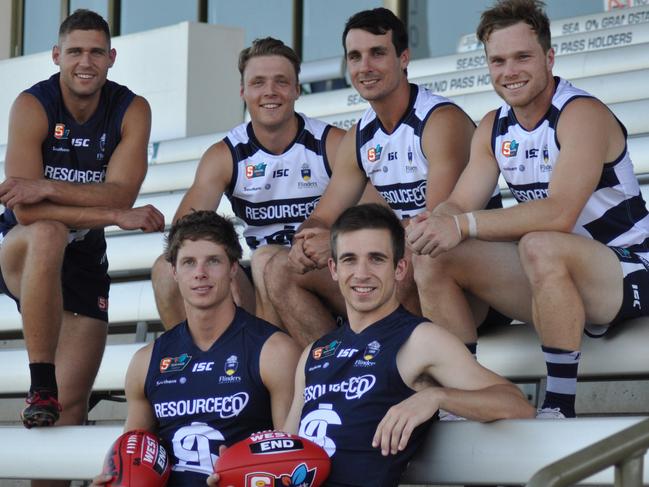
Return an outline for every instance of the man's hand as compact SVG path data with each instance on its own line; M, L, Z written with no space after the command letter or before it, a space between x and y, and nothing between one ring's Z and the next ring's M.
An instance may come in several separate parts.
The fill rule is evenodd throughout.
M429 387L414 394L408 398L393 406L389 409L377 427L371 445L376 448L381 447L381 455L395 454L405 449L411 435L415 428L432 418L439 408L438 402L435 398L435 387Z
M150 204L145 206L119 211L115 222L117 226L124 230L135 230L140 229L145 232L164 231L164 215L157 209Z
M110 482L110 481L114 479L115 478L111 475L102 473L93 478L92 482L89 487L96 487L103 486Z
M305 243L304 231L300 231L294 235L293 242L288 255L288 262L290 266L296 273L303 274L316 269L316 263L309 258L305 253L304 247Z
M230 485L220 485L219 480L220 482L220 478L217 473L213 473L207 477L206 484L211 487L234 487Z
M330 231L327 229L313 227L304 230L300 233L304 238L303 247L304 253L315 265L317 269L321 269L327 267L329 257L331 256L330 237Z
M211 487L233 487L231 486L220 486L219 482L220 480L220 476L216 473L212 473L214 474L209 475L206 481L207 485ZM220 445L219 448L219 457L221 457L226 449L227 447L224 445Z
M7 208L12 209L19 204L36 204L48 198L49 181L45 179L29 179L17 177L9 177L0 184L0 201Z
M413 217L406 229L406 242L413 252L420 255L429 254L432 258L457 246L463 239L460 229L453 216L445 215L437 215L426 212ZM461 218L458 214L457 218Z

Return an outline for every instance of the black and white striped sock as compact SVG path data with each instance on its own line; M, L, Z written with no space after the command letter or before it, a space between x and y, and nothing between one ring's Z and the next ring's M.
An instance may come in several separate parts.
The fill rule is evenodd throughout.
M542 350L544 354L548 373L547 377L546 394L542 408L559 408L562 413L567 417L575 417L575 402L578 366L580 357L580 352L542 346Z

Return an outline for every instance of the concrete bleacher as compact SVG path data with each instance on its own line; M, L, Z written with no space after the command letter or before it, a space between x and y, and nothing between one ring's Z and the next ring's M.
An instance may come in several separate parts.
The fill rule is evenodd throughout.
M635 417L581 419L560 424L526 421L481 425L473 423L437 425L427 444L407 473L406 480L413 483L524 483L536 469L606 435L638 421ZM603 47L588 41L595 32L565 32L555 42L576 44L583 41L586 48L578 53L568 53L568 47L558 52L554 72L602 99L629 129L629 145L645 199L649 201L649 65L649 23L617 26L606 31L609 36L631 32L631 40L622 47ZM110 298L110 330L122 325L157 324L158 318L150 282L150 267L162 250L163 235L121 231L113 226L106 229L111 276L120 282L112 284ZM60 438L54 430L24 432L20 427L0 429L2 436L13 439L16 452L43 444L43 457L49 460L39 471L39 478L87 478L97 472L109 443L120 431L120 426L94 426L92 432L85 428L68 428L69 447L60 446ZM136 205L153 204L162 211L169 223L184 193L191 183L201 154L225 134L219 133L183 139L154 141L149 150L149 170ZM501 100L493 93L484 63L479 60L480 53L465 52L456 55L413 61L409 67L410 81L428 86L459 103L476 122L489 110L499 105ZM581 380L649 380L649 355L645 352L649 339L649 321L640 319L625 324L602 340L584 339L582 360L579 371ZM480 340L479 359L484 365L517 382L538 384L545 375L545 367L534 331L527 324L490 329ZM348 129L368 106L352 88L303 96L297 103L297 110ZM142 344L133 338L133 343L109 344L93 390L102 393L122 393L125 371L131 356ZM19 397L28 387L27 357L23 348L0 348L0 396ZM0 295L0 337L16 338L20 334L21 324L14 302ZM81 443L85 460L74 465L77 470L62 471L55 453L68 451ZM0 477L21 477L20 454L10 457L0 456ZM233 214L225 199L218 211ZM610 482L611 472L599 476L597 482ZM4 160L5 148L0 145L0 161ZM512 458L521 459L513 468L510 463ZM632 8L634 14L645 10ZM649 404L641 413L649 413Z

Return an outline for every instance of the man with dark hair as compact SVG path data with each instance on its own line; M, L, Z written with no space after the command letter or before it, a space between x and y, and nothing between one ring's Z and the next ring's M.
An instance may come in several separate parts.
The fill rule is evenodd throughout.
M282 325L284 317L277 315L267 296L264 283L267 262L273 255L289 245L298 225L308 217L329 182L334 155L344 132L337 128L295 112L294 105L300 93L299 78L299 59L292 49L279 40L268 37L256 40L240 53L241 95L247 106L251 120L231 130L223 140L211 146L202 157L194 181L179 206L174 221L193 209L216 210L224 193L229 198L235 215L245 222L244 237L253 251L250 277L240 271L234 282L235 301L251 312L277 325ZM171 269L161 256L155 263L152 274L158 309L165 327L170 328L183 319L184 311L177 287L171 276ZM310 276L314 285L334 287L325 270Z
M472 141L470 162L449 199L436 208L432 216L416 220L407 230L407 240L414 251L423 254L414 273L421 293L430 296L430 306L425 315L452 331L467 344L478 340L468 297L474 302L476 297L510 317L533 323L539 336L548 371L545 399L537 418L575 417L575 395L582 334L601 336L613 323L646 313L649 276L647 271L649 220L626 144L626 129L602 102L553 74L554 52L549 46L549 23L541 2L530 0L502 0L483 14L478 33L484 43L492 84L505 103L483 118ZM505 209L479 212L501 173L519 204Z
M238 236L231 222L211 211L190 212L176 221L169 232L165 256L170 263L184 303L187 319L138 351L133 357L126 376L126 394L128 409L125 431L142 428L158 434L170 449L172 469L169 486L204 486L223 445L230 445L257 431L283 428L293 393L293 373L300 352L292 339L272 325L251 315L234 304L230 289L231 282L238 270L238 262L241 252ZM93 485L103 485L112 480L110 476L101 475L95 478Z
M531 417L535 413L516 386L478 364L459 340L444 329L408 312L400 306L396 294L397 283L406 276L408 263L404 258L404 229L392 210L382 205L370 204L352 207L344 211L331 228L332 255L328 263L332 277L338 284L346 302L348 322L335 331L317 340L305 349L297 366L294 398L286 423L287 430L316 442L326 450L332 459L332 469L326 486L396 486L410 458L422 443L430 420L440 408L477 421Z
M268 275L275 276L274 282L267 285L271 302L285 319L288 329L302 330L304 336L312 340L333 329L335 324L327 310L330 306L330 296L304 284L305 276L325 267L330 253L328 228L344 209L357 203L368 178L406 226L411 217L434 207L448 197L468 159L470 142L474 129L474 123L460 108L449 100L408 82L407 69L410 58L406 29L402 22L388 9L378 8L357 13L347 21L342 38L350 79L354 87L370 106L360 120L346 135L337 154L331 183L318 206L296 235L289 257L279 254L270 261ZM411 275L399 283L399 298L411 312L419 313L417 294Z
M22 315L24 336L30 364L31 386L22 418L26 427L60 424L81 424L86 418L90 391L103 354L106 339L109 281L104 226L115 225L128 230L161 231L164 227L163 215L151 206L131 209L147 169L147 148L151 118L148 103L125 87L106 80L108 69L115 63L116 52L111 47L107 23L97 14L87 10L77 10L63 22L58 42L53 48L52 57L60 72L20 93L11 109L5 167L6 179L0 185L0 200L6 209L0 220L0 290L17 301Z

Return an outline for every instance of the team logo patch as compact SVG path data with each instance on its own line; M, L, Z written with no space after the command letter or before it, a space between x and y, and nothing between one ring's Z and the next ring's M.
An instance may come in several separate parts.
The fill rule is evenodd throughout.
M57 123L54 128L54 137L59 140L63 140L68 139L69 134L70 130L65 128L65 124L61 123Z
M245 174L247 179L250 179L264 176L267 167L267 163L260 163L258 164L246 164L245 169Z
M508 157L512 157L516 156L518 151L519 143L514 140L509 141L503 141L501 148L501 152L503 156Z
M177 357L166 357L161 359L159 369L161 373L164 373L182 371L186 367L191 360L192 356L185 353Z
M245 483L245 487L311 487L315 477L317 469L315 468L308 470L306 464L302 463L295 468L292 473L283 474L279 476L270 473L262 472L258 472L246 474Z
M99 296L98 299L98 306L99 310L104 311L102 312L107 312L108 308L108 298L101 296Z
M327 345L320 347L315 348L312 352L312 355L315 360L320 360L321 358L325 358L333 355L338 347L342 342L338 340L334 340Z
M379 342L377 341L371 341L366 347L363 356L364 359L368 361L373 359L379 353L381 346Z
M369 162L374 162L380 159L383 148L378 144L377 143L376 147L369 148L367 152L367 158Z
M304 181L309 181L311 178L311 170L308 164L304 163L301 167L301 176Z
M231 376L236 373L239 364L238 363L238 359L236 355L230 355L232 356L228 357L225 363L224 370L227 376Z
M225 375L219 376L218 382L221 384L227 384L238 383L242 381L242 377L235 375L238 369L239 364L237 355L230 355L226 360L224 365L224 369Z

